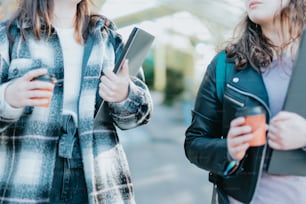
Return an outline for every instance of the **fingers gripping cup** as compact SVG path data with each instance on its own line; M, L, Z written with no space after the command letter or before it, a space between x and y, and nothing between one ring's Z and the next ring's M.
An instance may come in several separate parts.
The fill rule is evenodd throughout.
M265 144L266 142L266 114L265 110L261 107L260 106L257 106L253 107L248 107L240 110L236 113L236 117L241 116L245 117L245 125L247 125L251 127L253 135L253 138L249 141L249 145L252 147L261 146Z
M35 78L35 80L38 80L46 82L50 82L50 83L54 84L56 83L56 79L54 75L52 74L48 74ZM51 96L49 97L36 97L32 99L42 100L40 99L45 99L49 102L48 103L40 105L38 105L38 107L42 107L46 108L50 106L49 105L51 101ZM41 90L46 91L53 92L53 89L38 89Z

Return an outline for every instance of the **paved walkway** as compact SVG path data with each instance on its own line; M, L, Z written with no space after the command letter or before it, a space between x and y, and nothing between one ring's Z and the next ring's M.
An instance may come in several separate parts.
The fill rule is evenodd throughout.
M196 167L187 160L184 153L183 144L185 136L184 133L188 125L184 121L184 112L181 105L177 104L171 107L162 106L160 94L152 93L154 102L154 109L151 121L147 125L131 130L119 132L121 141L126 151L134 184L136 200L137 204L209 204L211 198L212 186L208 181L208 177L207 172Z

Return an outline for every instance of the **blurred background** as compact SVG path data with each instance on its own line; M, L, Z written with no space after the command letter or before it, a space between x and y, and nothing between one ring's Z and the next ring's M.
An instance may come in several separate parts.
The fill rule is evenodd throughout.
M105 15L116 23L118 30L126 41L133 27L137 26L151 33L156 37L152 47L143 64L147 84L151 91L154 104L154 109L151 121L146 125L129 131L119 131L119 135L126 152L130 167L135 190L136 202L140 204L209 204L211 198L212 186L208 181L208 173L192 165L185 157L183 146L185 135L185 131L191 120L191 111L197 90L207 66L214 55L218 46L231 36L234 27L241 17L244 9L244 0L238 0L106 0L93 0L94 5L92 9L96 12ZM16 5L17 0L0 0L0 18L5 19L10 16Z

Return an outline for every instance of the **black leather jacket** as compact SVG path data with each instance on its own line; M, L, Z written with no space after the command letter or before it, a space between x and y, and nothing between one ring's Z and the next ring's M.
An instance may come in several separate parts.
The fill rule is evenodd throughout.
M235 198L240 198L246 203L250 202L254 193L256 187L258 176L260 176L263 163L263 155L266 147L261 147L249 148L244 159L242 161L238 170L232 175L228 176L224 176L224 172L225 168L228 163L226 138L229 128L231 120L235 118L235 113L240 107L259 106L264 107L267 113L266 117L268 122L270 117L270 111L268 105L268 97L261 74L249 67L241 71L233 69L230 74L225 87L223 101L219 101L216 92L216 71L217 55L212 61L208 67L199 89L193 112L192 121L186 132L186 137L184 146L186 155L190 162L203 169L210 171L210 180L217 185L219 201L221 203L228 203L227 195L229 194ZM233 63L230 59L226 59L227 63Z

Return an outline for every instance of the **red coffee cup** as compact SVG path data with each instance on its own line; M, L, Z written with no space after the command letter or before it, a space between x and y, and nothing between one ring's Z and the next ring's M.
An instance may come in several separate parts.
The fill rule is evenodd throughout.
M261 107L260 106L256 106L254 107L248 107L237 111L236 116L241 116L245 117L245 125L247 125L251 127L253 135L253 138L249 141L249 145L253 147L260 146L264 145L266 142L266 114L265 110Z
M52 74L48 74L35 78L35 80L38 80L52 83L53 84L54 84L56 83L56 79L54 75ZM39 100L44 99L48 100L48 103L40 105L37 105L37 107L42 107L46 108L50 106L49 105L51 101L51 96L49 97L34 97L31 99L35 99ZM41 90L53 92L53 89L44 89L42 88L37 90Z

